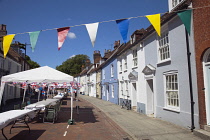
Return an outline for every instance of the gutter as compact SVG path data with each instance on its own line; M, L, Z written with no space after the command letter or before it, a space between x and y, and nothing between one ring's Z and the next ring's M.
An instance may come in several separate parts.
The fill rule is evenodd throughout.
M188 66L189 79L190 93L191 107L191 129L192 133L194 129L195 129L194 122L194 105L195 103L193 99L193 91L192 80L191 65L191 58L190 60L191 53L189 47L189 41L188 34L186 29L185 27L186 42L187 48L187 52Z

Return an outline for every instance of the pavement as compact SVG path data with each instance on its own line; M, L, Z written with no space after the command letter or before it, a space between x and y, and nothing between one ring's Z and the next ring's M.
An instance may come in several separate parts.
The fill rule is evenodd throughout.
M181 127L159 119L146 116L146 115L135 112L131 110L121 109L121 107L110 102L95 98L96 97L91 97L84 95L79 95L79 98L83 99L89 102L95 107L102 111L121 128L127 133L135 140L201 140L200 138L194 135L193 134L189 129Z

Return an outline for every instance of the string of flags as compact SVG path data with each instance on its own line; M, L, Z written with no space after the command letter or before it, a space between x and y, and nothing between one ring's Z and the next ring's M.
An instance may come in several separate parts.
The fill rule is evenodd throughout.
M129 22L131 18L138 18L136 17L131 17L129 18L117 20L113 20L111 21L116 21L116 25L117 24L120 31L120 33L125 44L127 41L127 37L129 25ZM146 17L154 28L158 35L159 36L161 36L161 14L153 14L155 15L138 16L141 17ZM185 26L186 29L190 36L191 18L192 9L185 9L187 10L181 11L177 13L181 20ZM97 23L83 24L84 25L85 25L91 41L93 48L95 43L99 24L103 22L95 22ZM60 28L54 28L57 29L58 37L58 50L60 50L63 44L70 29L70 27L64 27ZM6 58L6 56L10 48L10 46L16 34L11 34L3 37L3 46L4 58ZM35 49L35 48L39 35L41 31L54 30L52 29L48 29L44 30L31 32L27 32L29 33L32 51L33 53ZM109 21L103 21L106 22L111 22ZM20 33L18 34L22 34L24 33Z
M14 86L21 87L19 88L25 89L28 84L32 89L36 89L41 87L43 88L47 87L54 88L67 88L72 87L74 89L81 88L81 87L80 83L74 82L66 83L68 82L59 83L55 82L51 83L39 83L35 82L31 83L23 82L14 82L10 83L7 85Z

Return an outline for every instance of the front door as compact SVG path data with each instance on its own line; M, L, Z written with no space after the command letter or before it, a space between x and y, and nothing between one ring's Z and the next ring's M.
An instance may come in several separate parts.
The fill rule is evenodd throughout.
M207 90L206 95L206 111L207 125L210 125L210 65L207 65L206 68L206 75L207 79L206 83L207 81L206 86L207 86L206 89Z
M107 101L109 101L109 85L106 86L107 94Z
M136 93L137 95L137 90L136 83L132 83L132 97L133 101L132 99L133 103L132 105L134 109L136 109L137 103L137 97Z
M149 79L151 80L147 80L147 90L146 88L147 92L147 115L152 116L150 117L154 117L154 99L153 84L153 79Z

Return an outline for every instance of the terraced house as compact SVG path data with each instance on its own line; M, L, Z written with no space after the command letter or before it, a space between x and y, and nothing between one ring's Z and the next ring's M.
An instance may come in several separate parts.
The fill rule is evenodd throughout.
M136 30L130 37L130 41L125 44L119 44L114 50L106 51L107 54L103 57L104 62L100 63L99 69L101 70L101 80L100 84L101 90L101 98L112 103L121 105L123 101L128 99L131 104L132 110L173 123L192 130L202 128L207 129L210 123L209 102L209 72L209 61L210 51L209 40L210 36L209 27L210 22L208 17L210 1L206 0L201 1L197 0L168 0L169 11L161 16L161 36L158 35L152 25L145 29ZM192 11L190 18L188 20L189 24L187 25L181 16L182 13L187 11Z
M7 35L6 25L2 24L0 26L0 78L3 76L21 71L30 69L30 65L27 63L25 59L25 55L22 51L18 46L19 41L18 43L17 41L12 44L10 49L6 58L3 57L3 51L2 46L3 36ZM6 102L12 101L12 100L21 98L23 93L21 89L17 87L12 86L8 84L6 84L3 96L1 102L1 110L4 104L5 105L8 103ZM9 93L10 94L5 94L5 93Z

